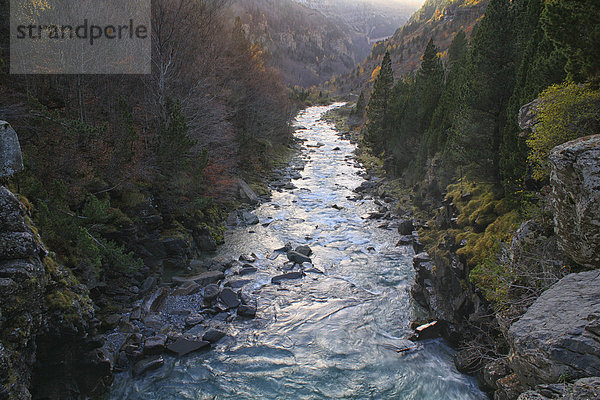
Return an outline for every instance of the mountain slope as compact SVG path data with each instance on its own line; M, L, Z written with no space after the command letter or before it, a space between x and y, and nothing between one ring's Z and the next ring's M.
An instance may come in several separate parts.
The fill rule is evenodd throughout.
M347 73L370 53L371 47L370 41L377 37L391 35L396 27L406 20L412 9L406 6L392 7L377 6L366 0L358 2L347 0L238 0L232 4L230 12L232 21L239 17L249 40L263 48L271 65L280 71L285 82L292 85L310 86L320 84L335 75Z
M419 10L414 13L406 24L396 31L391 38L377 42L373 47L370 56L349 74L336 78L335 86L339 91L348 92L362 89L364 85L370 82L373 72L379 65L386 50L390 52L394 73L397 78L414 72L418 69L422 55L429 40L433 38L435 44L440 50L443 60L447 57L447 51L453 38L458 31L462 29L470 36L474 27L484 14L489 0L427 0Z

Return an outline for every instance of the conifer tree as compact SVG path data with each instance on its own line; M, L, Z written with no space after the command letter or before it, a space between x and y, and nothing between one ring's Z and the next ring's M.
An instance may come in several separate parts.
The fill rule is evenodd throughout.
M366 105L366 101L364 93L364 91L361 91L361 92L358 99L352 114L357 117L362 118L364 115Z
M569 79L579 83L592 79L596 81L600 80L600 2L596 0L551 0L546 2L542 18L544 30L546 34L567 59L566 69Z
M366 125L367 131L366 140L372 145L375 154L381 154L385 149L385 143L388 132L386 128L386 119L388 104L394 80L390 54L387 50L382 61L380 70L375 80L373 90L366 110L367 120Z
M518 125L517 117L521 107L535 99L547 87L552 84L562 82L565 77L564 66L566 61L564 57L555 47L542 28L541 16L545 6L545 0L521 0L514 5L512 12L515 19L515 55L520 67L516 71L514 91L509 101L506 113L507 122L503 130L502 136L500 164L500 172L503 184L508 193L513 193L523 189L529 170L526 160L529 149L521 135L521 130Z
M515 66L513 48L513 27L510 11L510 0L491 0L486 10L486 14L478 27L471 41L469 81L472 90L468 107L469 111L465 110L470 115L464 114L465 120L475 122L462 125L467 131L461 134L467 141L463 144L466 148L471 161L471 173L483 179L499 180L499 154L501 139L501 133L506 122L506 116L505 111L514 86Z

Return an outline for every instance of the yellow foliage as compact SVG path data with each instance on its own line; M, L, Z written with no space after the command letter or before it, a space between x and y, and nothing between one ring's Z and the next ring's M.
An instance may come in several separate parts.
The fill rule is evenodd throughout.
M374 81L376 79L380 72L381 68L381 66L377 66L373 71L371 75L371 81Z
M531 149L528 159L533 168L533 178L543 180L547 178L549 174L548 155L554 147L571 140L594 133L590 131L590 127L597 126L600 122L600 90L593 90L588 86L582 86L571 83L566 83L559 85L554 85L545 90L540 97L541 103L538 114L539 121L532 135L526 142Z

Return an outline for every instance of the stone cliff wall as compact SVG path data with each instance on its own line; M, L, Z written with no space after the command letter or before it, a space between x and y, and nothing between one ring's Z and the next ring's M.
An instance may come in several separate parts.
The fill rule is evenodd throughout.
M94 308L86 287L80 284L70 272L55 262L51 254L46 250L28 216L26 207L14 194L4 187L0 187L0 399L29 399L33 398L74 399L101 394L111 381L111 365L99 349L103 342L95 336Z
M556 147L550 154L551 176L551 191L542 215L549 210L554 219L539 216L522 224L512 239L511 245L502 247L498 262L518 280L506 288L510 301L502 312L492 315L485 326L477 323L486 318L487 303L478 288L469 283L469 271L459 249L466 243L456 243L448 232L457 227L457 213L453 203L445 202L427 228L442 234L436 236L435 252L426 254L417 238L415 250L419 254L415 257L416 281L412 291L416 300L430 311L433 317L442 323L444 336L456 344L473 339L472 343L489 345L488 350L499 351L508 356L487 363L485 350L469 347L458 352L456 359L458 367L464 372L477 373L483 384L495 392L494 399L515 399L528 390L520 399L568 398L573 399L589 398L575 393L598 392L598 379L577 381L573 386L563 382L600 375L600 173L600 134L575 140ZM521 127L526 130L534 129L536 121L535 114L537 103L533 102L521 110ZM566 265L572 265L576 269L590 271L571 274L565 277ZM482 343L486 338L495 337L493 343ZM480 331L482 326L488 333Z

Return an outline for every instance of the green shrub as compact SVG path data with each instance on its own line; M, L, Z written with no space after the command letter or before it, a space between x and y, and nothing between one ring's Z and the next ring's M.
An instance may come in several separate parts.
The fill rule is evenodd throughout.
M560 85L554 85L545 90L540 97L541 105L538 114L539 121L532 135L526 142L531 149L528 159L533 168L533 177L538 180L544 180L549 176L548 155L554 147L571 140L592 134L598 133L600 126L600 90L593 90L588 86L565 83Z

